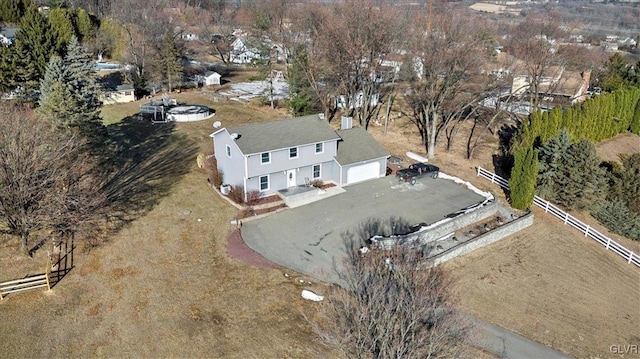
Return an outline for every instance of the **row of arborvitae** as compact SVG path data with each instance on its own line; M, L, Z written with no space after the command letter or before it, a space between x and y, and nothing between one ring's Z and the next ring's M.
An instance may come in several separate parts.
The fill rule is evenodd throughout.
M524 151L523 147L536 147L558 135L561 129L566 129L572 138L579 139L585 138L593 142L598 142L615 136L621 133L629 132L640 134L640 87L630 87L625 89L621 89L613 93L606 93L588 100L581 104L565 109L559 107L547 112L536 112L531 115L528 122L522 126L516 137L515 146Z
M528 122L524 124L515 138L513 152L514 165L511 172L510 182L512 206L523 210L531 206L535 193L570 210L591 210L593 215L610 228L630 238L640 239L640 208L637 192L631 189L621 190L623 186L640 187L640 177L638 173L640 154L624 158L622 167L616 163L601 164L592 143L626 132L640 134L640 88L629 88L609 94L604 94L584 103L565 110L559 108L543 113L538 112L531 115Z

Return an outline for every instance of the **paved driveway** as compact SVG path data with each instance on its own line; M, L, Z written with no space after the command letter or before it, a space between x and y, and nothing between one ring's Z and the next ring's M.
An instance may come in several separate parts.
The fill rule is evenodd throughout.
M370 219L388 220L391 216L403 218L410 224L433 223L456 211L484 200L483 197L468 189L449 180L424 178L413 186L407 183L400 183L394 178L390 176L345 187L345 192L322 200L255 220L243 223L242 236L247 245L268 259L283 266L324 281L337 283L337 277L333 263L339 263L344 256L344 243L342 234L355 230L362 223Z
M329 282L338 282L333 260L340 262L345 253L341 234L347 231L354 231L358 225L371 218L387 219L391 216L402 217L412 224L436 222L448 214L484 200L480 195L447 179L421 179L414 187L406 183L399 184L393 176L346 187L346 192L322 200L245 223L242 228L242 236L247 245L271 261L304 274ZM472 344L502 358L568 358L568 356L500 327L472 318L478 329L478 335Z

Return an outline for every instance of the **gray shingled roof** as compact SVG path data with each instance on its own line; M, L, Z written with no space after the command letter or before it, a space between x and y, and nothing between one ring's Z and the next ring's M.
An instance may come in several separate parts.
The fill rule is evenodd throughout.
M119 91L134 90L134 87L132 85L128 84L124 84L116 86L116 90Z
M226 128L230 134L236 133L240 136L236 141L236 143L245 155L253 154L293 147L325 141L340 139L338 135L329 125L325 120L320 119L318 115L307 116L260 123L250 124Z
M336 159L339 164L343 166L368 160L389 156L389 154L363 127L358 127L345 130L336 131L343 140L338 142L338 149Z

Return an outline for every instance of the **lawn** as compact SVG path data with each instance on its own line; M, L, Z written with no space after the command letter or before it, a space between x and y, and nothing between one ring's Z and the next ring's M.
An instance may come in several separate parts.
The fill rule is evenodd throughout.
M244 264L227 254L227 238L233 229L230 220L237 214L234 208L212 192L204 172L196 167L196 153L212 153L212 122L219 121L226 126L287 116L284 112L228 101L218 102L208 89L177 94L178 101L209 105L217 111L213 119L195 123L149 125L136 123L134 119L121 120L136 113L140 103L109 106L102 111L111 133L129 142L131 150L122 158L122 223L102 247L77 252L75 269L48 295L37 290L10 296L0 303L0 358L47 357L204 357L227 358L339 358L340 353L319 343L305 317L321 304L302 300L299 293L304 287L322 294L326 288L322 283L301 284L299 279L309 280L283 268L260 269ZM535 225L498 243L447 263L458 280L456 288L461 306L470 313L578 357L611 357L609 345L640 344L637 328L640 317L640 271L548 215L536 211ZM495 143L482 146L474 160L463 159L464 138L460 138L450 153L441 149L434 161L446 173L462 177L499 195L502 191L474 175L479 164L491 170ZM424 154L414 128L404 118L391 123L389 132L383 136L381 127L371 126L373 135L394 154L402 156L409 150ZM469 357L486 356L473 351Z

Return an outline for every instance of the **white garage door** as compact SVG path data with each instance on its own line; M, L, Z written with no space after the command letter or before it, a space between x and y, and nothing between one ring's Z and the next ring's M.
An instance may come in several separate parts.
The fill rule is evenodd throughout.
M366 164L350 167L348 168L347 173L347 184L350 184L362 181L379 177L380 173L380 162L372 162Z

